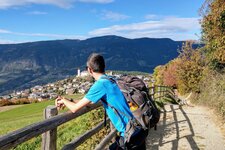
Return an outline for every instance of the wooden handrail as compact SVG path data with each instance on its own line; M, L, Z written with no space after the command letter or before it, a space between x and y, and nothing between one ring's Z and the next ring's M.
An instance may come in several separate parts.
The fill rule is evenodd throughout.
M27 126L23 128L10 133L0 137L0 150L3 150L15 147L15 146L41 134L49 130L55 129L56 128L60 125L73 119L84 114L101 106L101 103L97 103L99 104L94 104L89 106L82 109L76 113L67 112L45 120L31 125Z

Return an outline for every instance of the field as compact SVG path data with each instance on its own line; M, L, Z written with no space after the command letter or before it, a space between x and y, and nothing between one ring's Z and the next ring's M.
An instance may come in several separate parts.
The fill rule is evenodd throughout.
M0 136L26 126L39 121L43 120L43 110L49 105L54 105L54 100L51 100L39 103L27 104L26 105L2 112L0 112ZM82 116L62 125L58 127L57 138L57 149L61 149L63 145L64 145L76 137L92 127L103 119L103 114L101 109L99 109L88 113ZM41 136L40 136L29 140L29 141L18 146L14 149L25 150L36 149L40 149L41 145ZM87 145L80 148L81 149L86 148L84 149L89 149L94 146L96 142L91 141L92 144L85 144ZM80 95L75 95L77 96L73 96L73 98L79 98L82 96Z

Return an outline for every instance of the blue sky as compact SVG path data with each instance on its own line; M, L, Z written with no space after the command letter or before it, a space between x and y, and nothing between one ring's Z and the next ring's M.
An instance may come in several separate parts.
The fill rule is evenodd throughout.
M139 38L143 37L158 38L170 38L174 40L178 40L199 39L200 33L200 29L198 9L200 8L204 0L134 0L0 0L0 43L15 43L46 40L65 39L84 39L97 36L108 35L116 35L131 38Z

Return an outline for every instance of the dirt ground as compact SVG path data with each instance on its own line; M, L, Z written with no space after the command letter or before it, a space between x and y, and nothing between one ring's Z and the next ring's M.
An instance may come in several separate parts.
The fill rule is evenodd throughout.
M13 105L9 106L6 106L0 107L0 112L6 111L11 109L23 106L24 105Z
M204 150L225 150L225 138L224 134L225 124L218 123L213 116L213 112L204 107L198 106L189 107L191 106L167 105L166 105L162 111L161 118L159 125L157 130L151 129L148 138L146 142L147 148L149 150L192 150L190 149L197 150L199 149Z

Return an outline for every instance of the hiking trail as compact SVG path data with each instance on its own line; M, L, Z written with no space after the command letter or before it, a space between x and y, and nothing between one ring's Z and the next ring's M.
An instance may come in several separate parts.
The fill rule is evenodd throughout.
M221 123L217 123L215 115L210 109L202 106L195 106L191 107L189 106L169 105L165 105L162 111L160 121L158 125L158 130L151 129L148 138L146 142L147 148L149 150L191 150L191 149L195 150L199 149L208 150L225 150L225 125Z

